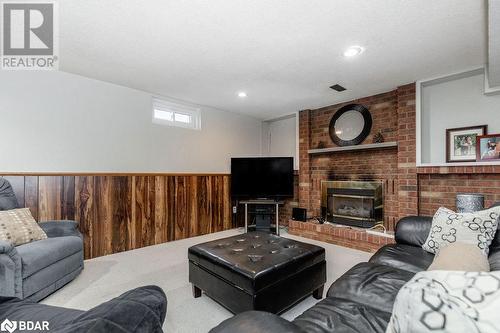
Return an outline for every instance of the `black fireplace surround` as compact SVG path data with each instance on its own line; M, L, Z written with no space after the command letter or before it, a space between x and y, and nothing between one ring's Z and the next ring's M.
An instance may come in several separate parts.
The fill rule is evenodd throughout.
M365 228L370 228L383 221L383 199L382 182L352 181L327 181L322 183L322 190L323 194L322 199L323 214L326 221L333 223Z

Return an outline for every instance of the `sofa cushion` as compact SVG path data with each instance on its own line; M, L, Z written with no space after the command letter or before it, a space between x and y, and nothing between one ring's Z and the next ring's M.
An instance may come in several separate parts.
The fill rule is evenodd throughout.
M412 272L401 270L388 266L369 263L361 263L356 265L334 282L329 289L327 295L330 297L334 297L346 299L362 304L369 304L371 308L391 313L392 309L392 305L400 288L414 276Z
M435 256L423 250L422 248L415 246L399 244L390 244L381 248L370 258L369 262L385 265L415 273L425 270L430 266Z
M74 279L79 274L83 268L82 264L83 260L83 252L78 252L52 264L23 279L23 298L27 298L31 300L37 301L47 296L51 293L57 290Z
M26 278L40 270L65 258L83 250L83 245L81 240L79 237L71 236L66 237L49 238L15 247L21 258L22 264L22 274L23 278Z
M420 247L424 244L429 234L431 228L432 222L432 217L426 216L408 216L398 220L400 221L396 224L395 233L395 239L398 244L414 245Z
M328 297L303 313L292 322L305 332L312 333L328 333L337 332L345 333L349 332L356 333L376 333L385 332L388 323L392 313L378 310L371 307L366 304L361 304L353 301L335 297Z
M13 190L10 183L5 179L0 177L0 211L5 210L9 210L14 209L19 207L19 205L17 199Z
M49 321L49 332L67 333L82 332L90 333L95 332L118 333L145 332L158 333L162 332L162 325L166 317L167 300L165 294L158 286L144 286L126 292L120 296L99 305L87 311L83 311L58 307L39 304L29 301L6 297L0 297L0 323L7 318L12 321Z
M471 272L490 271L490 266L487 258L477 246L471 244L456 242L442 248L435 257L433 263L429 266L428 270L466 271Z
M493 271L500 271L500 252L498 249L497 251L491 252L488 258L488 259L490 266L490 270Z
M294 333L306 333L302 330L299 327L283 318L271 313L262 311L247 311L234 316L224 321L217 326L211 329L208 333L233 333L237 332L254 333L275 333L279 332Z
M83 311L52 306L41 305L34 302L18 299L20 298L6 297L0 297L0 322L3 322L7 318L12 321L28 320L33 321L49 321L49 328L53 328L63 326L69 323L83 313Z
M99 305L81 314L72 321L75 323L82 322L95 322L100 323L96 326L88 326L89 330L84 330L84 332L128 332L139 332L158 333L162 332L162 325L166 317L167 303L166 296L162 289L156 286L144 286L126 292L119 296L109 301ZM74 331L68 330L68 333Z

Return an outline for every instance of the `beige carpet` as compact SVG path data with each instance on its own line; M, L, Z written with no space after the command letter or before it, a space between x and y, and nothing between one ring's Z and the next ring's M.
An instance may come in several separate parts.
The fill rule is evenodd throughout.
M187 250L189 246L199 243L242 233L243 229L234 229L228 231L177 241L93 259L86 261L84 271L73 281L62 289L45 299L41 303L86 310L112 298L130 289L145 285L158 285L164 290L168 297L167 318L164 325L165 332L194 333L204 333L224 320L231 317L231 313L205 295L200 298L194 299L191 293L191 287L188 281L188 273ZM290 235L283 231L282 236L316 244L325 247L327 262L327 282L326 289L336 279L356 263L368 260L371 254L355 250ZM285 319L292 319L299 315L318 301L313 298L309 297L282 315Z

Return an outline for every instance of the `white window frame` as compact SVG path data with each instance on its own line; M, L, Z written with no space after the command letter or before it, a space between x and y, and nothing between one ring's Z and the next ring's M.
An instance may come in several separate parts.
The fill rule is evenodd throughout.
M201 112L200 108L194 107L190 105L172 102L166 100L158 97L152 97L152 121L156 124L165 125L184 128L197 130L201 130ZM156 111L159 111L172 113L172 120L162 119L156 117ZM188 123L180 121L175 120L175 114L185 115L191 117L191 122Z

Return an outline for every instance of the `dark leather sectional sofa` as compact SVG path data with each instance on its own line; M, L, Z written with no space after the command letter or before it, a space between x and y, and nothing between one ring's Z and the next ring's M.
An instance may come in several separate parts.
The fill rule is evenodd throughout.
M433 260L434 256L421 248L429 233L432 221L432 217L407 217L400 220L396 227L395 244L385 246L372 256L369 262L357 264L332 284L325 299L308 310L291 322L271 313L252 311L245 312L223 322L218 326L211 330L211 333L268 333L288 332L293 333L315 332L319 333L333 332L337 333L358 332L368 333L379 332L385 332L391 314L394 301L399 289L419 271L426 270ZM492 270L500 270L500 232L497 232L490 249L489 259Z

